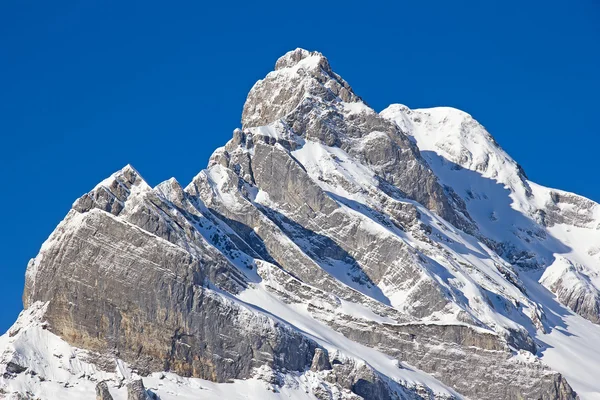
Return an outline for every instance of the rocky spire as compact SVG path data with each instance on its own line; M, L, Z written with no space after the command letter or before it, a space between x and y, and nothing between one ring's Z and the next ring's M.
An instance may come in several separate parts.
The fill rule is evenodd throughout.
M98 208L117 216L123 209L126 201L132 192L136 192L150 190L150 187L136 170L132 166L128 164L120 170L114 173L99 184L88 193L79 198L73 205L73 209L79 212L86 212L94 208Z
M248 95L241 118L245 133L237 132L240 137L267 137L269 143L274 139L285 147L299 137L333 147L338 147L374 171L381 183L380 188L386 192L396 191L404 197L417 201L455 225L474 231L465 209L458 212L452 207L452 200L444 190L416 147L396 123L379 115L357 96L348 83L332 70L328 61L321 53L298 49L287 53L278 59L274 70L255 84ZM231 142L225 148L229 153L233 152ZM249 142L238 138L235 142Z
M278 59L275 65L275 70L254 85L249 94L245 103L242 116L242 124L244 128L266 125L284 117L298 107L306 99L316 99L326 102L342 101L347 102L362 102L345 80L332 71L327 59L320 52L311 52L299 48L287 53Z

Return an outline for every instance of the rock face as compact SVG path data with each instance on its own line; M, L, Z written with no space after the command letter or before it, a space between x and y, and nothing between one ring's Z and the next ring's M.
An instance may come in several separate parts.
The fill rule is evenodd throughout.
M140 191L140 199L130 214L127 206L123 210L129 219L145 225L148 231L95 207L104 203L89 203L92 209L81 209L82 201L76 201L75 208L86 212L72 211L50 240L61 245L51 246L32 262L29 272L36 275L27 285L24 297L26 306L35 301L50 302L46 314L54 332L76 346L100 352L110 352L135 363L138 369L146 372L170 370L185 376L193 376L217 381L250 376L252 369L265 363L292 370L300 370L310 363L316 344L298 333L273 320L250 312L207 288L209 282L223 290L236 293L244 283L240 274L225 257L199 239L197 251L187 251L166 239L176 240L169 223L156 203L153 192L141 193L148 189L132 168L128 167L114 176L110 187L122 188L139 180L139 185L132 188ZM93 192L83 198L102 198ZM214 362L227 357L229 362ZM81 266L87 266L83 274Z
M127 400L152 400L148 394L144 386L142 379L137 379L132 381L127 384Z
M528 180L522 168L503 150L483 127L469 115L461 111L444 107L420 110L411 110L402 105L396 104L381 112L381 116L393 121L407 132L417 144L423 156L444 185L449 186L465 205L466 209L479 228L475 235L509 262L526 270L542 270L543 276L539 281L554 293L562 303L583 317L595 323L599 321L598 304L600 281L597 277L600 270L600 207L597 203L575 194L543 187Z
M113 398L109 391L107 383L104 381L100 382L96 385L96 400L113 400Z
M580 315L597 324L600 323L600 294L589 276L597 276L597 273L582 265L574 263L563 257L558 257L552 265L545 270L540 280L541 284L553 292L561 302Z
M463 224L464 216L452 208L448 197L429 168L420 156L418 150L398 127L370 109L343 79L331 70L328 60L320 53L298 49L283 56L277 61L275 70L253 86L243 108L242 124L245 129L264 126L280 121L287 127L288 132L293 132L305 139L317 141L328 146L335 146L355 155L377 173L378 178L402 191L404 196L415 200L438 213L451 222Z
M315 352L310 369L314 372L323 371L332 369L331 365L329 361L328 355L325 351L321 349L317 349Z
M587 235L598 235L599 207L588 199L534 185L476 120L456 110L412 110L397 104L379 114L366 105L320 53L297 49L278 59L274 70L252 88L243 109L242 126L228 143L214 152L207 167L184 188L174 178L151 188L134 168L126 166L79 199L28 266L23 300L26 309L10 332L0 339L0 388L15 395L25 389L45 399L48 385L60 384L65 394L96 381L97 399L111 399L105 379L114 381L120 398L149 399L142 380L129 380L131 374L141 375L160 398L218 398L219 391L257 381L269 388L258 399L285 392L290 398L347 399L576 399L567 368L554 371L541 357L548 348L543 335L556 328L559 303L548 299L544 286L557 294L558 300L590 321L598 322L598 293L595 278L600 252L586 243L585 253L574 245L572 254L557 230L569 224ZM59 357L37 348L46 339L63 349ZM554 266L555 254L564 254L571 269ZM567 258L584 253L577 263Z

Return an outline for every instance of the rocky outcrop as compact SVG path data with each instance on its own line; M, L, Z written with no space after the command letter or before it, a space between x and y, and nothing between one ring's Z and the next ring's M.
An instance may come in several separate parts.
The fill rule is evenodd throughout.
M100 381L96 386L96 400L113 400L112 394L111 396L107 383L104 381Z
M153 400L146 390L142 379L135 379L128 383L127 384L127 400Z
M322 371L331 369L331 365L326 351L322 349L316 349L311 365L310 369L314 372Z
M362 101L345 81L331 70L328 60L320 53L298 49L281 57L276 64L276 69L254 85L245 103L242 118L242 124L244 128L265 126L280 120L293 132L306 139L318 141L328 146L336 146L354 154L373 169L384 182L390 183L397 188L407 197L416 200L458 226L468 225L468 219L463 218L464 210L459 214L453 209L446 194L414 145L397 125L378 115ZM378 140L369 140L374 136ZM357 144L357 139L364 139Z
M293 301L298 297L306 296L310 298L308 309L313 317L323 322L353 341L379 350L398 360L430 373L445 382L449 382L459 392L473 398L544 398L574 398L575 394L561 375L552 371L531 355L531 362L524 363L514 357L512 348L522 348L521 354L536 353L535 344L529 336L521 337L516 333L503 337L470 326L414 323L392 324L370 322L360 319L339 315L333 319L330 314L335 313L336 304L327 304L328 294L317 292L298 282L295 286L290 284L291 278L271 273L269 284L278 289L283 298ZM484 378L481 374L481 370L490 371ZM311 291L310 295L303 294L307 289ZM334 360L333 365L335 371L336 364Z
M316 344L299 334L267 317L252 313L206 287L217 262L198 259L182 249L133 225L123 222L100 210L93 209L83 214L71 213L54 239L55 245L47 248L40 263L25 295L26 303L50 301L46 315L51 330L76 346L100 352L109 352L131 362L143 372L170 370L185 376L193 376L218 381L249 377L254 367L266 364L291 370L302 370L311 362Z
M538 270L544 273L543 284L556 294L560 302L594 323L598 323L598 309L599 285L595 283L600 264L595 243L600 243L600 205L579 195L541 186L529 181L520 165L504 151L482 125L465 112L447 107L418 110L412 110L403 105L395 104L380 112L381 116L393 121L412 136L424 157L445 186L451 188L453 193L463 202L478 225L478 231L471 232L507 261L525 270ZM570 268L570 272L553 272L563 263L581 266Z
M358 102L362 101L342 78L331 70L328 61L321 53L308 51L303 49L297 49L288 53L277 60L274 71L269 74L266 78L257 82L251 90L245 103L242 115L242 124L244 128L259 126L263 126L282 118L296 109L306 98L317 97L332 101L339 99L348 102Z
M543 221L546 226L553 226L557 224L569 224L577 227L599 229L600 224L593 225L596 220L596 215L597 211L600 207L594 202L586 198L570 193L554 190L549 193L549 199L544 210L544 217Z
M580 264L575 264L569 260L563 257L557 257L552 266L548 267L540 279L540 283L546 287L557 296L561 303L565 305L578 314L595 323L600 323L600 294L591 281L590 275L597 276L597 274Z

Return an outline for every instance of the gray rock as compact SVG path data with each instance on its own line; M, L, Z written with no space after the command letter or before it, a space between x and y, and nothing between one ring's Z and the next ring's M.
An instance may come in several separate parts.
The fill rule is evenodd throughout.
M148 394L144 386L142 378L141 379L133 380L127 384L127 400L153 400Z
M61 244L45 253L43 266L29 276L35 281L29 283L25 297L27 304L34 301L51 301L46 315L52 331L79 347L101 352L109 351L130 362L140 370L148 372L170 370L185 376L193 376L218 381L249 377L253 368L264 364L294 370L302 370L311 362L316 344L298 333L266 317L254 314L204 288L211 275L217 283L213 268L219 265L216 260L198 259L182 249L133 225L124 223L102 211L94 209L84 214L71 214L66 224L75 224L57 239Z
M307 51L303 49L297 49L281 57L276 63L276 71L254 85L249 94L242 113L242 123L244 128L248 127L265 125L285 116L292 111L308 96L317 96L332 100L339 98L349 102L361 101L359 97L355 95L350 86L338 75L332 71L326 58L320 53ZM298 63L309 58L313 59L313 63L308 63L304 66L298 67ZM278 72L288 74L288 78L283 83Z
M595 220L594 213L598 206L596 203L584 197L569 193L553 191L550 194L551 201L547 203L544 212L543 224L550 227L559 224L568 224L580 227L589 227Z
M21 365L16 362L12 361L11 361L6 364L6 372L10 374L19 374L24 372L29 368Z
M329 361L328 355L326 351L320 348L316 348L314 356L311 365L310 369L315 372L327 370L331 370L331 365Z
M111 396L107 383L106 382L106 381L100 381L96 386L96 400L113 400L112 394Z
M591 282L589 274L595 273L581 265L572 263L571 261L559 256L555 263L560 269L553 270L548 276L543 275L540 282L556 295L560 302L578 314L595 323L600 323L600 294Z
M455 211L443 189L415 146L396 125L371 110L347 117L340 102L353 103L362 103L362 99L354 94L350 86L340 77L332 71L326 58L320 53L298 49L281 57L276 64L276 70L254 85L247 98L242 115L243 128L267 125L281 119L294 132L305 138L316 140L330 146L338 146L351 153L356 153L368 165L373 167L383 181L390 183L400 189L406 197L416 200L457 226L471 226L470 221L463 218L467 210ZM385 135L377 135L377 140L368 140L357 149L350 139L367 137L371 132L381 132Z
M395 358L436 376L453 387L459 392L473 398L541 398L573 398L574 394L562 376L550 370L540 362L531 365L521 364L512 359L510 346L524 348L535 353L535 345L529 336L521 337L518 332L506 338L493 334L479 332L470 326L452 325L438 325L417 323L396 325L371 323L349 319L339 318L331 319L329 310L309 304L309 311L315 319L322 321L351 340L369 347L373 347ZM317 304L327 301L328 295L301 284L290 285L290 276L271 275L270 278L280 291L284 282L289 283L284 287L292 292L287 296L302 296L302 291L311 290L309 297ZM338 372L339 378L335 381L342 380L343 387L352 388L354 383L343 382L343 377L352 375L348 371ZM339 371L349 367L337 367L334 361L333 369ZM489 371L483 377L481 371ZM513 341L522 340L518 344Z

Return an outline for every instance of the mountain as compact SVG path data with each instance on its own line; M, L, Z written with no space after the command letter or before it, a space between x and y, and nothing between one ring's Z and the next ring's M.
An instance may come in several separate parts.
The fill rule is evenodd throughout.
M27 266L23 311L12 328L0 339L0 394L9 399L193 399L577 399L600 399L600 309L600 205L580 196L536 185L471 115L449 108L415 110L396 104L377 114L331 68L324 55L297 48L278 59L274 70L252 87L242 112L242 126L225 146L215 150L207 166L185 188L173 178L152 188L132 166L125 166L79 199Z

